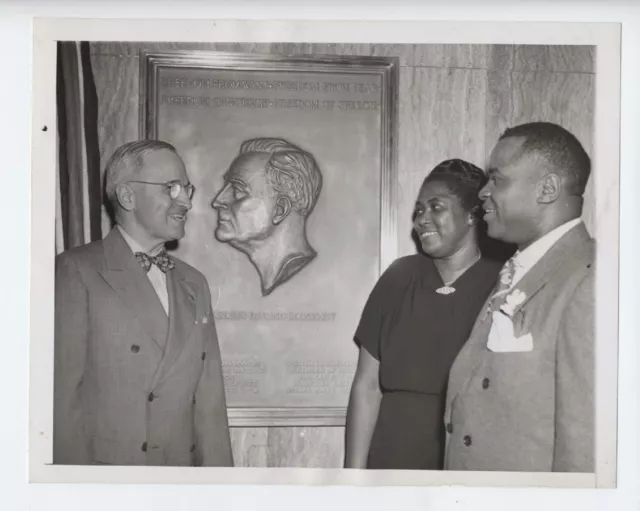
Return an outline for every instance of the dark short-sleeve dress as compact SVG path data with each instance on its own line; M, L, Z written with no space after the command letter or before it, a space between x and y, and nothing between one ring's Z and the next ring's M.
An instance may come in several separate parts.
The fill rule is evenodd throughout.
M355 336L358 343L380 362L380 383L383 395L368 456L368 469L407 469L440 470L443 466L445 435L443 417L449 371L456 356L468 337L481 308L496 282L501 262L482 258L457 279L453 286L457 291L448 295L437 294L435 290L443 285L442 279L431 259L420 254L397 259L381 277L371 293L363 311Z

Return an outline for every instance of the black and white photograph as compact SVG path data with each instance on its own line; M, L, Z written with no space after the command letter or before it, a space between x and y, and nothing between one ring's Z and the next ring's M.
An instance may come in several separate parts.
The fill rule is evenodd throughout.
M33 203L42 213L32 233L32 308L48 311L32 317L32 375L31 479L35 482L181 482L309 483L304 469L326 469L334 484L468 484L615 488L619 193L619 49L615 24L542 30L507 24L466 23L464 40L443 36L447 25L383 23L349 32L346 24L315 23L304 41L285 34L247 38L236 22L220 22L218 35L197 38L197 26L168 41L166 32L152 40L148 24L79 20L41 20L34 57L44 78L34 91L34 134Z

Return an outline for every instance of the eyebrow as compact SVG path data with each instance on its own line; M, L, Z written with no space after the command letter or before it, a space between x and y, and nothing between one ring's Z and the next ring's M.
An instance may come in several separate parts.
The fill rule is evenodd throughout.
M233 183L238 185L246 189L250 189L249 188L248 184L232 174L226 173L223 177L224 181L228 183Z
M424 202L421 200L417 200L414 207L424 207L425 203L429 203L435 201L447 201L451 200L451 196L441 196L437 195L429 198Z

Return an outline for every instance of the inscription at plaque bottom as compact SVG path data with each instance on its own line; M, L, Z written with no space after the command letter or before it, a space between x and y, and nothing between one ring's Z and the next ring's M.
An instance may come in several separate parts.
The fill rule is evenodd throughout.
M264 378L259 375L264 375L267 371L265 365L261 363L257 358L251 359L227 359L222 362L225 393L228 395L255 395L261 393L260 381Z
M295 395L308 394L344 394L349 392L356 368L356 364L352 362L339 360L332 361L312 360L301 360L299 361L288 361L287 366L287 386L286 393Z

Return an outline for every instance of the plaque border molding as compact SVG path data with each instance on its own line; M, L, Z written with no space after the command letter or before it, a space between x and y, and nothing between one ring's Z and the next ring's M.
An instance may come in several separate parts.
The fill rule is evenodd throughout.
M379 276L398 257L397 196L398 97L400 61L398 57L331 55L285 55L192 50L158 51L139 50L139 139L155 139L157 132L157 106L153 100L157 97L158 85L158 72L162 67L177 68L231 70L266 72L351 74L379 75L382 83L381 98L380 210L379 257ZM293 407L228 407L229 424L233 427L307 426L344 426L346 421L346 407L299 406Z

